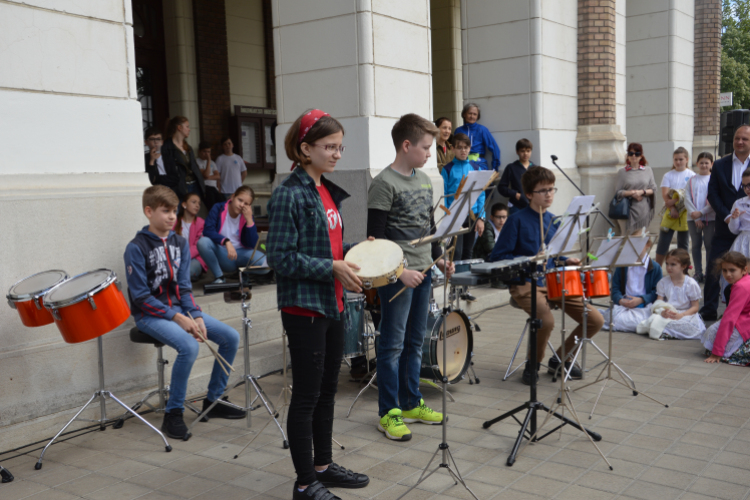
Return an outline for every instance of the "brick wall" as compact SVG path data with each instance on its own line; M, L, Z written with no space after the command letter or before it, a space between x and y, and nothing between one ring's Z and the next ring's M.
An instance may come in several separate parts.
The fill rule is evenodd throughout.
M695 0L695 7L694 86L694 136L718 135L720 126L719 105L721 59L721 47L720 43L722 15L722 0Z
M225 4L225 0L193 0L196 66L201 139L216 144L229 132L230 102L229 74Z
M615 29L616 21L615 0L578 0L578 125L616 124L616 52Z

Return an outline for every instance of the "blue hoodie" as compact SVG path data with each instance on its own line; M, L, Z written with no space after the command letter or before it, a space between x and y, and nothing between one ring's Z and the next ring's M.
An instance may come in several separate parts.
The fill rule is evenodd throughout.
M462 179L467 176L469 172L483 170L476 162L466 160L465 162L455 157L452 161L445 165L441 173L444 181L444 194L455 194ZM484 207L485 201L485 194L483 191L472 208L473 213L481 218L485 218L485 211ZM453 202L454 197L450 196L445 199L446 208L450 206Z
M479 154L480 158L477 162L482 170L488 170L489 168L486 159L484 158L487 148L492 154L492 169L498 172L501 164L501 153L498 144L488 129L476 122L472 124L465 123L454 131L454 134L462 133L468 136L471 142L470 154Z
M133 316L137 321L146 315L170 320L180 311L173 308L178 305L184 313L189 313L195 318L202 317L201 309L194 301L190 276L190 249L187 241L172 230L164 241L145 226L126 247L124 256L129 297Z

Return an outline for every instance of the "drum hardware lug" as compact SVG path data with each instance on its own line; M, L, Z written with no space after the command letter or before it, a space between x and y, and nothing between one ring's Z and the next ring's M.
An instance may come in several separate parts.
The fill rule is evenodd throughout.
M396 275L391 275L393 276L389 276L388 279L389 284L392 284L397 282L398 278Z
M370 281L364 281L363 284L363 288L368 290L372 288L372 282Z
M119 279L115 281L115 283L119 291L122 291L122 285L120 280Z
M574 344L577 345L578 345L580 340L578 336L575 336L574 339Z
M9 305L12 309L16 309L16 305L15 304L12 300L9 299L7 300Z
M51 311L53 318L57 320L61 320L61 318L57 309L52 309Z
M38 295L33 297L33 301L36 306L38 310L42 310L43 308L39 300L42 297Z
M91 306L93 310L97 310L97 307L93 297L93 294L89 294L87 299Z

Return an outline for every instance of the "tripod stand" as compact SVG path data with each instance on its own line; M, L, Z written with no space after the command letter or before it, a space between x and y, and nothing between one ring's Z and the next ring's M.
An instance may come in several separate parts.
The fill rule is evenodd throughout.
M240 274L239 293L243 315L243 332L244 346L243 355L244 373L239 381L232 386L227 388L220 398L218 398L192 422L184 438L186 442L191 436L191 432L196 423L203 420L216 404L222 404L246 412L247 428L251 427L251 412L259 407L253 407L253 403L258 399L280 431L283 439L283 448L288 450L289 446L284 430L277 419L279 415L274 406L263 390L258 381L258 377L254 376L250 371L249 330L252 326L252 320L248 318L249 302L251 297L250 288L243 285L243 279L242 274L246 271L242 270ZM236 405L223 399L229 392L240 385L244 385L245 391L245 407ZM225 301L233 302L237 292L235 292L228 297L225 293ZM251 400L251 386L255 390L256 398Z

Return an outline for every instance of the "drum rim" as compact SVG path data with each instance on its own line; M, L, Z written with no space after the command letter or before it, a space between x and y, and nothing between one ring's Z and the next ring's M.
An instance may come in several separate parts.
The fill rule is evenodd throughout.
M47 293L54 288L64 282L70 279L70 277L66 271L58 269L52 269L36 273L21 279L14 283L10 288L6 296L9 301L16 302L31 300ZM62 273L64 276L62 280L47 288L28 294L13 294L12 292L14 288L23 282L36 276L51 272L55 272Z
M110 286L113 283L119 283L116 273L113 270L105 268L100 268L94 270L88 271L75 276L57 285L48 291L50 294L59 287L68 282L84 276L102 271L108 272L109 276L101 283L86 293L77 295L68 299L44 303L45 308L51 310L76 304L88 299L90 296L94 296Z
M581 270L580 267L572 266L566 266L562 267L558 267L550 269L546 271L546 274L556 273L559 272L579 272L580 274Z

